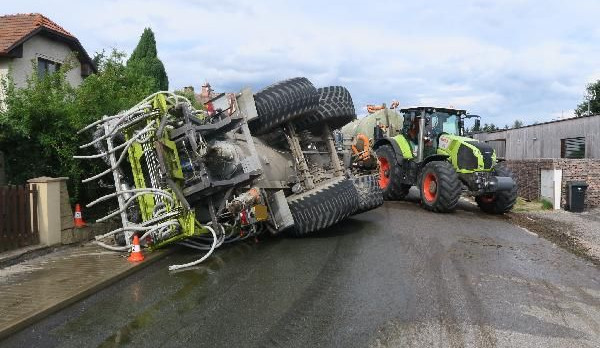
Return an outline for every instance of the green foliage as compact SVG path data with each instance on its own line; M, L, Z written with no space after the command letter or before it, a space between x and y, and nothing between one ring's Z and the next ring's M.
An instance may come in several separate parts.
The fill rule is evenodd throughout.
M85 79L78 89L76 95L77 108L83 113L90 115L93 119L97 119L101 116L115 114L123 110L130 108L142 99L153 92L155 83L153 79L139 74L124 65L123 59L126 54L113 50L110 56L105 57L104 52L100 54L97 65L99 73L92 75ZM83 122L78 125L80 128L91 121L84 116L80 120Z
M587 97L583 102L579 104L575 110L576 115L579 116L588 115L588 104L589 108L591 114L600 114L600 79L594 83L590 84L586 87L586 91Z
M150 28L145 28L145 29L137 45L127 62L127 67L131 68L134 73L143 76L154 78L154 85L153 92L161 90L168 90L168 77L162 62L158 57L157 54L156 42L154 34Z
M190 90L175 90L174 93L182 96L189 100L194 108L198 110L202 110L204 109L204 105L197 101L196 97L194 92Z
M512 126L513 129L514 127L514 129L523 127L523 122L519 120L515 120Z
M482 131L486 132L490 132L494 131L499 130L499 128L493 124L489 124L485 123L482 129Z
M26 88L17 89L10 78L5 82L6 92L6 109L0 113L0 149L5 155L8 179L12 182L21 183L30 178L41 175L58 176L77 170L77 166L71 157L76 153L72 145L76 138L71 130L70 124L75 118L75 91L66 80L66 72L72 68L71 64L67 63L62 65L60 71L40 78L35 72L28 78ZM37 71L35 64L33 71Z
M104 163L78 160L71 158L77 154L86 154L77 146L90 141L90 133L78 135L77 130L103 116L117 113L134 105L145 96L152 92L154 81L132 71L125 66L123 60L124 54L114 51L107 57L103 54L97 55L98 73L87 77L79 87L74 88L66 81L66 75L73 65L69 63L63 64L58 72L40 78L36 73L31 74L24 88L16 88L10 78L4 82L6 94L6 108L0 112L0 149L5 155L7 178L10 183L22 183L31 178L39 176L70 177L69 188L73 200L78 200L81 194L88 196L82 189L89 190L90 186L82 187L81 178L83 173L87 174L100 172L98 167L106 168ZM34 63L33 72L37 71Z
M542 207L542 209L545 210L552 210L553 208L553 204L549 201L543 198L540 200Z

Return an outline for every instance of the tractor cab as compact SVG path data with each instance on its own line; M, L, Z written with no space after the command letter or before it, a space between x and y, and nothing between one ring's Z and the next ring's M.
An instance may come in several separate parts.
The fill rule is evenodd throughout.
M467 110L449 108L427 107L414 107L401 109L404 118L402 132L406 137L415 157L418 157L419 146L423 146L423 154L424 158L430 155L437 154L441 135L446 134L452 136L463 136L464 132L464 119L467 118L479 117L480 116L467 114ZM422 137L419 137L419 132L422 127L423 129ZM423 126L420 124L423 119ZM422 144L419 142L422 138Z

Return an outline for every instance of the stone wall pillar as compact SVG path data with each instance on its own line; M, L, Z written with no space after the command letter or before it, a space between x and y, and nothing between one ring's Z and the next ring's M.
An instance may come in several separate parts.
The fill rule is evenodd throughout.
M37 209L38 221L38 227L40 239L40 244L48 246L59 244L61 243L61 208L60 191L61 183L65 182L69 179L65 177L56 178L42 177L27 180L29 184L36 184L38 192L38 205Z
M69 193L68 193L66 181L60 183L60 201L61 223L61 240L63 244L69 244L74 243L80 241L75 238L77 234L74 224L74 216L73 211L71 207Z

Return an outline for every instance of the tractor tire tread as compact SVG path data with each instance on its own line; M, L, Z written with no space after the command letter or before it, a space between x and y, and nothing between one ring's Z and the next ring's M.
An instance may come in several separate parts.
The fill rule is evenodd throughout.
M344 86L330 86L328 87L318 88L319 102L316 111L294 121L295 126L299 131L306 130L316 131L320 129L322 124L328 124L331 130L338 129L357 118L355 109L350 92Z
M304 114L310 114L316 111L319 105L319 95L316 88L307 78L302 77L298 77L278 82L269 86L255 94L254 98L258 115L258 119L249 124L254 134L258 135L267 133L280 126L295 119Z
M514 206L516 202L518 194L518 185L515 185L511 190L505 191L500 191L495 194L495 200L492 202L484 202L479 195L475 200L481 211L490 214L500 215L510 211ZM514 175L511 170L504 165L497 165L493 172L497 176L509 176L516 182Z
M380 187L378 181L378 175L374 175L363 175L352 178L355 189L356 188L359 198L358 209L352 214L354 215L362 213L376 208L384 204L383 192Z
M424 207L428 210L440 213L447 213L452 212L456 209L462 190L462 185L457 173L452 164L446 161L433 161L426 164L422 172L420 183L420 189L421 201ZM424 174L430 169L433 170L437 177L437 186L438 198L431 204L427 204L423 196L422 182Z
M402 182L403 177L400 165L396 164L394 149L389 145L383 145L376 150L376 155L385 157L390 165L390 181L387 188L383 189L382 188L384 200L390 201L401 200L406 197L412 185L406 184Z
M300 194L288 197L288 204L294 220L294 227L288 230L288 234L295 237L302 237L333 225L354 213L359 205L359 196L351 180L344 178L336 178L316 188Z

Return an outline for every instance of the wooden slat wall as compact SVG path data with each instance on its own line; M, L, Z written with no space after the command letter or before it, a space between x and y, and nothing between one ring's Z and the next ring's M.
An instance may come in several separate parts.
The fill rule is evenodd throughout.
M483 141L489 141L506 140L506 160L516 160L546 158L561 158L561 139L585 137L585 158L590 159L600 159L600 115L595 116L574 118L561 121L547 123L515 129L504 130L495 132L474 134L474 138Z
M0 186L0 252L11 250L22 247L39 243L39 238L37 222L37 191L34 186L25 185L21 186Z

